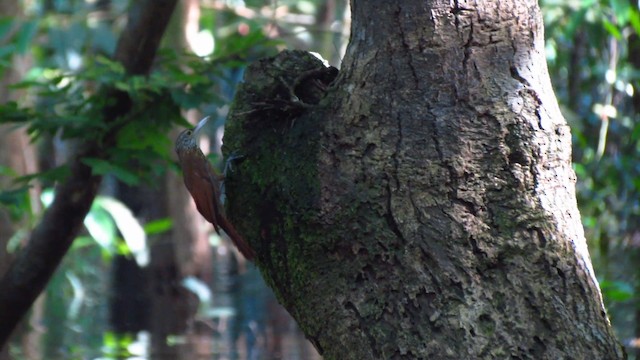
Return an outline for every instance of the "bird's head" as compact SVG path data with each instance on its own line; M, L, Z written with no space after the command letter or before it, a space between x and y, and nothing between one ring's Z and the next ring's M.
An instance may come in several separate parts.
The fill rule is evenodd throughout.
M198 123L194 129L187 129L182 131L177 138L175 144L175 150L179 157L182 152L188 150L199 149L198 140L198 136L200 132L209 119L209 116L207 116Z

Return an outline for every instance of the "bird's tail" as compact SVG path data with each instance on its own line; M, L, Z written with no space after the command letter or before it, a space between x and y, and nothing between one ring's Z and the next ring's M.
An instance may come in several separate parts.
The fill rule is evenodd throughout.
M223 215L218 217L218 224L227 234L238 249L246 259L251 260L255 259L255 252L249 245L243 237L237 232L235 228Z

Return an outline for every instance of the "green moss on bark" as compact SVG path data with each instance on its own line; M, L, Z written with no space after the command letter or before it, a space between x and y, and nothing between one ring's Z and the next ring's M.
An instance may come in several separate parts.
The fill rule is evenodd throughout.
M291 302L296 289L305 288L311 280L307 255L322 239L322 233L313 231L320 191L317 171L319 134L322 130L322 122L314 113L332 77L326 78L326 71L333 70L308 53L300 51L287 51L276 56L258 61L248 68L230 112L230 117L225 133L224 153L243 156L227 179L228 215L258 254L256 261L262 270L266 280L274 289L280 301L285 305ZM276 287L276 283L288 285Z

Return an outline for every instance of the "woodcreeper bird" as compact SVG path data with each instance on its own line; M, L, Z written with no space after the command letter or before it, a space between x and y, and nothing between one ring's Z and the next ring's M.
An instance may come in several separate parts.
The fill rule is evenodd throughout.
M204 117L195 128L182 131L176 139L175 150L178 156L183 175L185 185L195 202L198 210L203 217L213 225L219 235L221 227L246 259L253 260L255 256L255 252L224 215L223 208L220 197L220 188L224 177L216 173L209 161L202 152L198 144L198 134L210 117Z

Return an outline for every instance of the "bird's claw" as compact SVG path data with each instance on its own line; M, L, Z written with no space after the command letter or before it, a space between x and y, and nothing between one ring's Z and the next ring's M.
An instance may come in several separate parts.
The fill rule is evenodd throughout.
M220 202L224 205L226 198L225 180L229 172L233 172L233 162L246 157L243 155L237 155L236 153L232 153L227 159L223 171L223 175L220 181Z
M243 158L246 156L242 155L239 155L234 152L235 153L230 154L225 163L225 166L223 170L223 175L225 178L228 173L229 172L233 172L233 162Z

